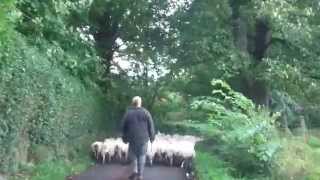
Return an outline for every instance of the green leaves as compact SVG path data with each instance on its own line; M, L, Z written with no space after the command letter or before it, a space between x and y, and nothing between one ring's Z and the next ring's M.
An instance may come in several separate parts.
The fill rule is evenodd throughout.
M225 163L217 157L212 155L209 153L203 152L199 150L197 153L196 162L197 177L202 180L210 180L214 179L225 180L229 180L234 179L229 173L229 168L226 163Z
M253 168L257 171L267 171L268 165L271 161L280 146L277 142L277 134L275 126L275 121L279 116L278 112L271 116L269 111L264 108L257 107L248 99L241 94L232 90L228 84L221 80L213 80L212 84L214 88L212 96L206 97L199 97L190 105L194 110L202 112L206 114L207 118L205 122L201 121L200 124L205 123L209 124L207 132L207 136L211 137L211 133L221 143L214 146L222 146L218 148L225 149L221 152L236 168L246 172L245 168ZM196 126L197 122L195 125L189 125L192 126Z
M92 47L88 42L82 40L79 33L68 27L67 19L70 3L63 1L46 2L22 0L16 5L22 13L22 20L16 23L16 28L19 32L11 29L13 22L0 20L0 25L3 22L8 23L8 31L4 40L1 32L0 41L0 147L0 168L5 172L12 170L16 171L19 163L24 163L17 153L28 154L28 149L20 149L19 144L25 144L29 146L33 144L40 144L49 146L54 150L67 143L70 137L76 137L81 135L96 124L101 123L104 105L102 92L96 83L100 74L99 60ZM1 9L0 14L6 12ZM4 7L1 1L0 8ZM8 19L10 14L5 14ZM9 10L12 7L6 6Z
M9 39L5 38L7 39L3 39L13 33L14 23L19 19L21 15L20 11L17 10L14 5L15 5L15 0L3 0L0 5L0 44Z

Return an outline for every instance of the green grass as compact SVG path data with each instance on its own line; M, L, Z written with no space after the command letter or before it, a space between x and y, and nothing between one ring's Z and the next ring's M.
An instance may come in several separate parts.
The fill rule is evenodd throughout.
M90 159L88 158L81 158L83 159L78 159L74 161L54 160L56 161L46 161L39 164L30 169L30 167L28 170L16 175L16 176L12 177L11 180L64 180L67 176L76 174L86 170L92 163Z
M219 159L215 156L211 154L204 152L197 152L196 165L196 167L198 179L203 180L233 180L234 178L230 175L229 174L228 169L225 163Z
M34 173L34 174L31 179L32 180L64 180L66 176L84 171L89 165L89 163L84 161L80 162L72 162L57 161L53 162L48 162L41 164L35 168Z

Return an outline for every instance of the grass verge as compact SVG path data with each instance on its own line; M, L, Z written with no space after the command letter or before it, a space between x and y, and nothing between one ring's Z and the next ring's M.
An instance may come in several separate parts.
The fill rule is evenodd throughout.
M67 176L77 174L84 171L91 165L92 165L92 161L88 158L81 158L83 159L79 159L72 161L58 160L50 161L46 161L36 165L36 166L32 167L28 166L25 166L21 172L10 178L10 180L65 180Z

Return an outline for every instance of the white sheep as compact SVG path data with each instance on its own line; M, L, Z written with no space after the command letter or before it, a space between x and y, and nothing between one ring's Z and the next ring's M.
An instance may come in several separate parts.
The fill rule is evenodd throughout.
M189 159L193 160L195 156L195 151L194 146L195 148L195 143L200 140L199 138L192 136L184 136L176 135L177 134L173 135L171 140L173 145L173 153L174 151L173 157L173 161L178 165L181 167L183 167L185 163L185 161Z
M147 160L151 166L154 163L163 163L167 164L171 166L178 166L185 169L191 165L196 154L195 149L195 144L202 139L192 136L182 136L177 134L169 135L158 133L155 140L152 144L148 140L148 147L146 155ZM105 163L107 156L109 162L113 159L117 161L122 161L126 162L128 159L128 144L124 144L120 138L109 138L102 142L97 142L93 143L91 147L97 159L100 152L102 159L102 163Z
M155 143L151 143L149 140L148 142L146 156L148 162L151 166L153 165L153 161L156 151L157 148Z
M105 143L103 143L101 152L102 160L102 164L104 164L106 159L106 155L108 157L110 157L109 154L108 145Z
M188 142L184 141L186 142L181 142L181 145L186 148L182 148L180 151L181 155L183 158L183 160L181 164L181 168L183 168L187 167L186 164L187 163L191 163L195 157L196 155L195 149L194 148L195 144L191 142Z
M115 146L116 148L116 143L115 139L111 138L112 139L105 139L104 143L103 144L102 155L103 159L103 163L105 163L105 158L107 155L108 159L108 162L111 162L112 158L113 157L114 157L116 149Z
M128 160L128 144L123 143L121 139L119 137L117 140L116 138L115 144L116 148L115 146L116 150L115 150L117 157L118 155L119 160L125 162Z
M123 162L126 163L129 159L129 154L128 150L129 152L128 148L129 150L129 145L127 144L122 144L122 149L121 147L122 151L122 152L124 156Z
M97 161L99 157L99 155L101 152L102 147L103 143L98 141L95 142L91 144L91 149L94 154L94 155L96 159Z

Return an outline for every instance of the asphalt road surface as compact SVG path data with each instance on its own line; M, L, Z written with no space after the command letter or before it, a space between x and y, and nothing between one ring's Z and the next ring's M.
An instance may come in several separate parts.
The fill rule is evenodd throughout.
M107 164L109 165L96 165L92 167L85 172L84 173L67 178L67 179L72 180L128 180L128 176L131 174L130 167L131 166L117 165L113 165ZM152 166L154 167L146 167L144 173L144 180L186 180L184 170L180 168L170 167L156 166Z

